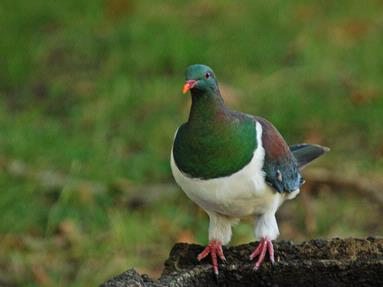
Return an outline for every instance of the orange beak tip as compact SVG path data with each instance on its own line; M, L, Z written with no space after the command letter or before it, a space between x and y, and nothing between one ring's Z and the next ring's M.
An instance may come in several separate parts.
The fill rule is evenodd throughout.
M186 81L186 82L183 87L182 92L184 94L188 92L190 90L196 85L197 81L195 80L190 80Z
M183 87L182 92L184 94L186 94L190 89L189 85L188 84L187 82Z

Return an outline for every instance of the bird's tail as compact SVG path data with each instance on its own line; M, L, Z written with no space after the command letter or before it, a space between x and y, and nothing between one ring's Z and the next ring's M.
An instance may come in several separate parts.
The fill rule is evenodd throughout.
M291 152L292 152L296 159L298 164L299 169L302 169L308 164L312 161L330 150L329 148L323 146L312 144L304 144L306 143L302 144L293 145L289 147Z

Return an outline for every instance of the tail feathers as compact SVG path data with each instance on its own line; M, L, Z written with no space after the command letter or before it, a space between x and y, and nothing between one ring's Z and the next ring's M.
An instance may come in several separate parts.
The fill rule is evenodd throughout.
M290 150L293 154L297 160L299 169L302 169L308 164L312 161L330 150L329 148L318 145L312 144L307 144L303 143L305 144L300 144L289 146Z

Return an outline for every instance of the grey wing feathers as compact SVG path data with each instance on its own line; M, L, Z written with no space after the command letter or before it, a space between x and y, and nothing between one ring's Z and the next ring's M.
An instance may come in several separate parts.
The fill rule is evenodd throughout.
M309 163L325 153L325 152L329 151L329 148L318 145L312 144L296 144L298 145L293 145L289 147L291 152L292 152L296 159L298 164L299 169L303 169Z
M277 129L268 121L260 117L254 117L261 125L263 130L262 133L262 144L265 150L265 154L263 170L265 173L265 179L267 183L280 193L285 192L293 192L299 188L303 181L302 177L299 171L296 159L290 150L289 147Z

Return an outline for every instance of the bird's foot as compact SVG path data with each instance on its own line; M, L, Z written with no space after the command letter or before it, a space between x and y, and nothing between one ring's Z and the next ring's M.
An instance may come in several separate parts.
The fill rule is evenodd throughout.
M227 261L223 253L222 247L222 243L219 241L215 240L211 240L204 250L198 255L197 259L200 261L204 258L210 253L212 261L213 268L216 275L218 275L218 269L217 254L222 261Z
M270 260L273 265L274 263L274 250L273 245L271 240L267 238L262 238L256 248L250 256L250 260L253 260L255 257L259 256L259 257L254 267L255 270L257 270L263 262L265 258L266 253L268 250Z

